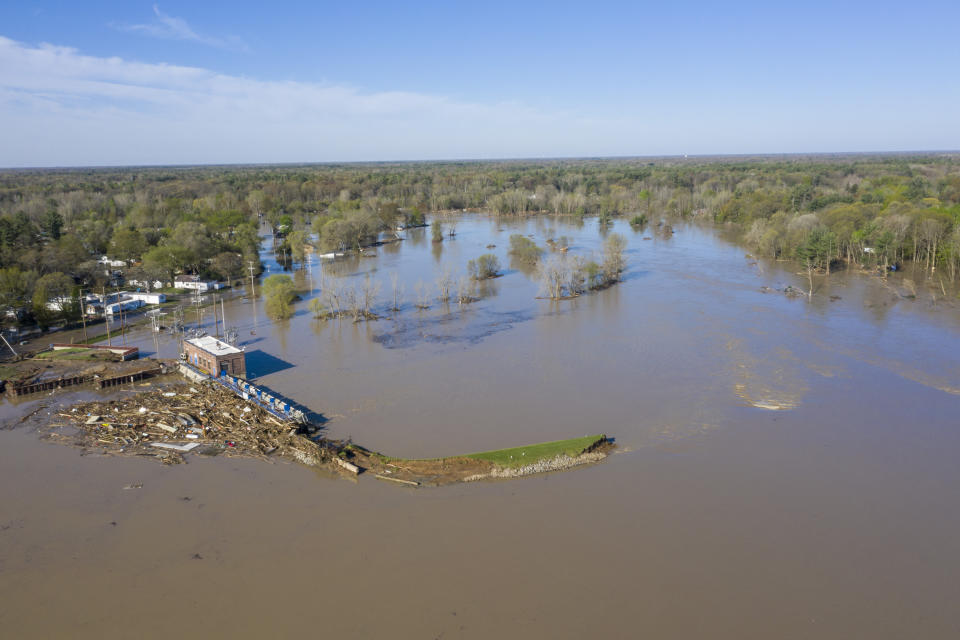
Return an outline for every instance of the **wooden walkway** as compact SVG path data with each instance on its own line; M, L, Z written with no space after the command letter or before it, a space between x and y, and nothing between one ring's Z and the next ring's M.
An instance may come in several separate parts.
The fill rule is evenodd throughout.
M9 396L14 397L45 391L52 390L83 383L93 378L92 376L79 376L66 376L54 379L46 380L23 384L8 384L6 391Z
M102 389L133 382L156 376L164 373L164 367L158 366L153 368L141 370L109 377L101 377L96 380L97 388Z

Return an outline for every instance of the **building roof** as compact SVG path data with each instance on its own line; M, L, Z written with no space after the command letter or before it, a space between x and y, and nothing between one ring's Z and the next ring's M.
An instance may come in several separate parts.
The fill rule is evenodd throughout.
M212 336L204 336L204 337L188 339L186 342L199 348L209 353L217 356L222 355L242 353L242 350L226 343Z

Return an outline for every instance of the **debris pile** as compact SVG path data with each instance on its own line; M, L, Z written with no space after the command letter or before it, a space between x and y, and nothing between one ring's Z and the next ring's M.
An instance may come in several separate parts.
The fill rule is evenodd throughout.
M257 457L280 455L308 465L319 465L330 461L337 453L338 447L330 441L306 437L317 429L310 425L299 425L279 419L255 404L244 400L220 386L212 383L199 383L194 385L179 384L117 400L79 404L59 416L80 429L81 443L103 449L108 453L157 456L169 464L183 462L182 454L189 452L205 455L224 454Z

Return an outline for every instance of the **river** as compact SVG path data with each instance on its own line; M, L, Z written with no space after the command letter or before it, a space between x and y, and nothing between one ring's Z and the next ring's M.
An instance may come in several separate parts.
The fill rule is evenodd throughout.
M456 219L456 235L435 246L427 229L407 230L403 242L380 246L375 257L319 261L293 274L304 293L290 321L270 321L261 300L237 296L224 306L228 325L237 327L254 380L324 416L326 433L399 457L435 457L603 432L615 438L618 452L600 465L520 480L410 491L362 477L354 484L293 465L218 458L169 469L149 460L99 458L41 441L24 428L0 432L0 625L14 636L157 636L177 632L248 637L301 633L412 637L840 637L955 637L960 630L956 576L960 574L960 513L954 489L960 482L960 310L954 301L904 297L905 280L841 272L817 279L814 298L786 296L777 289L807 286L795 264L753 260L716 229L680 224L672 236L616 222L610 230L628 237L626 279L609 289L560 303L537 298L537 284L506 255L511 233L530 235L541 247L549 237L568 236L572 254L597 254L604 238L596 223L540 217L517 221L469 214ZM431 288L444 266L463 275L467 260L488 252L498 254L505 275L485 283L478 303L415 309L413 289L419 280ZM356 284L368 276L382 283L377 322L317 321L306 307L323 282L322 274ZM146 352L175 357L176 340L140 328L126 337ZM406 288L400 313L387 311L392 272ZM264 261L271 272L280 271L265 240ZM29 403L2 407L8 416L26 410ZM210 310L201 322L213 331Z

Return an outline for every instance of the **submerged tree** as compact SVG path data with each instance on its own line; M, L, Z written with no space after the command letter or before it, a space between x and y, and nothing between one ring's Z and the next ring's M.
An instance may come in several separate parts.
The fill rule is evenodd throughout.
M449 265L443 265L440 273L437 278L436 283L439 291L438 296L438 300L442 302L446 302L450 300L450 291L453 284L453 275Z
M266 299L266 308L267 314L274 318L285 319L293 316L293 308L292 304L296 296L293 280L288 275L274 274L264 280L262 289Z
M530 265L534 265L544 251L533 242L533 241L526 237L518 234L510 235L510 244L508 252L511 257L518 261Z
M390 275L391 289L393 302L390 310L396 312L400 310L400 306L403 293L403 285L400 281L398 272L392 272Z
M625 262L624 253L626 246L626 238L622 235L618 233L612 233L607 238L604 244L602 265L607 284L611 284L619 281L625 268Z
M499 259L493 254L483 254L476 259L468 261L467 266L468 275L476 280L480 280L494 278L499 275L500 267Z
M429 290L426 284L421 280L419 280L414 287L416 295L416 305L418 309L423 310L429 308L430 304L429 302L430 296Z

